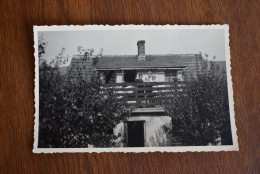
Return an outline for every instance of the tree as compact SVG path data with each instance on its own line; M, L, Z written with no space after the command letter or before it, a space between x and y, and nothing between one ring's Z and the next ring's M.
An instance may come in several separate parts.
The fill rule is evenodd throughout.
M39 100L40 104L39 121L39 147L53 147L57 148L61 147L65 148L76 147L87 147L92 144L95 147L110 147L116 145L114 140L118 137L112 134L112 130L119 122L124 120L127 118L128 114L125 103L117 100L117 97L109 85L105 89L95 73L91 74L92 80L85 80L83 77L75 82L71 81L60 75L59 71L59 67L62 63L66 63L66 56L65 58L59 55L48 64L46 61L42 61L39 66ZM87 56L93 53L93 49L90 53L83 53Z
M41 35L38 40L38 52L39 62L42 63L43 59L42 60L42 55L45 54L45 50L46 48L47 42L44 41L43 35Z
M184 92L173 92L169 98L164 101L166 111L172 119L172 128L166 130L173 140L177 139L185 145L200 145L217 144L221 142L223 144L232 144L232 140L230 123L228 99L226 73L224 69L220 70L218 66L213 62L204 61L198 74L198 78L185 83Z
M64 88L67 94L63 94L66 105L64 116L61 119L65 126L61 125L62 129L60 133L62 137L61 140L63 143L62 147L88 147L88 145L92 145L95 147L109 147L117 145L114 142L118 137L113 134L113 129L117 124L126 119L128 114L127 109L125 104L118 101L112 89L108 87L106 89L102 89L102 83L97 79L95 78L88 82L83 80L76 83L68 82Z
M49 65L46 60L42 59L39 65L39 147L53 147L54 145L59 143L57 139L53 138L54 137L59 136L58 132L59 128L59 124L57 124L59 118L64 112L62 105L63 101L62 91L60 89L62 88L64 81L61 76L59 70L58 61L54 61L57 59L53 59Z

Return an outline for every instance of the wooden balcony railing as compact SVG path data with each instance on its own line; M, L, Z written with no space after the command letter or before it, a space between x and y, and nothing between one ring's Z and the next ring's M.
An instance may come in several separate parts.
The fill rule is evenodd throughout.
M158 105L160 105L162 101L167 99L167 97L171 97L175 93L179 92L179 93L184 91L185 84L182 82L145 82L141 83L119 83L111 84L107 87L111 88L115 93L119 101L120 100L125 100L129 106L144 107L152 107Z

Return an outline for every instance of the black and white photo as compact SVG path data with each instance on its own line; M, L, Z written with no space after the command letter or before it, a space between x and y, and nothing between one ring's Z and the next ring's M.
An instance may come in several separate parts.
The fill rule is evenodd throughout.
M233 93L231 77L228 25L186 26L147 26L143 25L101 26L95 25L91 26L34 26L35 56L35 116L34 153L71 152L152 152L156 151L167 152L208 151L229 151L238 150L233 104Z

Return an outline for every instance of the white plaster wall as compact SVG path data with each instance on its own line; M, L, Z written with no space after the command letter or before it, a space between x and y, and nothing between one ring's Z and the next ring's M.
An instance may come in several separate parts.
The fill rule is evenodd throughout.
M116 83L122 83L123 81L123 74L121 73L116 73Z
M153 73L154 76L155 74L157 82L165 82L165 77L164 73Z
M170 125L171 121L171 118L168 116L136 116L128 118L128 121L141 121L139 120L145 121L144 126L145 142L145 146L167 146L169 140L162 128L163 125ZM114 130L114 134L117 135L120 133L123 136L117 140L118 146L123 147L124 145L122 142L122 141L124 134L124 124L123 122L119 124L118 124Z

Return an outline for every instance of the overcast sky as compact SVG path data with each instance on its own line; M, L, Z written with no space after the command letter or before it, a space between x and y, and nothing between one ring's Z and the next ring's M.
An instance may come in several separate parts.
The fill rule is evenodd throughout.
M38 37L42 36L47 43L46 52L43 56L44 59L49 60L55 57L61 50L64 46L65 50L64 55L69 55L71 57L78 54L77 47L81 46L86 49L93 48L97 54L102 47L103 49L103 55L137 55L137 40L145 40L145 50L146 54L190 54L202 52L203 56L208 53L210 60L213 56L217 56L215 60L225 60L225 45L224 30L220 29L179 29L174 29L172 30L125 30L117 31L113 30L83 31L50 31L38 32Z

